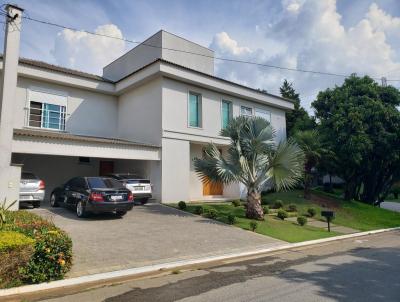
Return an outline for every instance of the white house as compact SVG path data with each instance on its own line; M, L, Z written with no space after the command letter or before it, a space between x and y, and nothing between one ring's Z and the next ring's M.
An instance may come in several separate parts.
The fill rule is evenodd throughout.
M214 142L224 151L229 140L219 135L220 130L234 117L240 115L258 115L267 118L276 130L278 139L286 139L285 112L293 108L292 102L281 97L261 92L214 76L214 55L212 50L162 30L105 67L102 77L37 61L18 58L19 31L13 31L6 27L7 41L1 63L2 76L0 132L1 153L8 156L2 159L0 179L1 198L17 198L20 169L34 172L45 181L47 193L73 176L92 176L113 172L138 172L151 179L154 186L154 198L162 202L175 202L181 200L200 200L218 198L236 198L240 196L240 184L223 187L219 185L204 185L195 174L192 163L193 158L202 156L202 149L208 142ZM19 8L8 6L11 15L19 12ZM20 22L20 16L16 16L15 22Z

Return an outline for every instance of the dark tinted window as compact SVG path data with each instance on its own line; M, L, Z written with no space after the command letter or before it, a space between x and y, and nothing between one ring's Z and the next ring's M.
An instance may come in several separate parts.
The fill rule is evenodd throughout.
M110 178L92 177L88 177L87 180L90 188L106 189L107 188L123 188L123 186L121 184L121 183L114 179Z
M117 175L119 177L117 178L123 180L128 179L139 179L143 178L135 174L121 174Z
M150 182L150 180L144 179L129 179L125 180L127 182L125 183L132 184L149 184Z
M21 179L38 179L33 173L27 172L22 172L21 177Z

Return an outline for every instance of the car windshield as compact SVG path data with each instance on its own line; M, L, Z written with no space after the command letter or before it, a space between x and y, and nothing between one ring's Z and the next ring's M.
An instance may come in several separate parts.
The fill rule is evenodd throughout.
M119 179L123 180L134 179L140 179L142 178L138 175L134 174L119 174L117 175Z
M90 188L95 189L95 188L98 189L117 188L122 188L122 187L121 183L111 178L91 177L90 176L87 180L90 187Z
M27 172L22 172L21 177L21 179L37 179L37 178L33 173Z

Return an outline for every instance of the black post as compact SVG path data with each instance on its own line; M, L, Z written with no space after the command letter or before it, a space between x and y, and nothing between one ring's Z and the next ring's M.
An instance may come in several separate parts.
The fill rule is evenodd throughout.
M330 217L327 217L328 228L328 232L330 232Z

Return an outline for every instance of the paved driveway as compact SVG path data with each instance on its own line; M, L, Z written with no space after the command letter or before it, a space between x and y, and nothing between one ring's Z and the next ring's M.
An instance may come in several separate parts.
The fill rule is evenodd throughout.
M394 211L399 212L400 212L400 203L396 202L388 202L384 201L386 202L381 203L381 208L383 208Z
M161 263L241 251L249 249L275 246L285 243L281 241L210 220L158 204L149 204L145 206L137 206L121 219L110 214L92 217L85 219L78 219L73 211L62 208L42 208L30 210L51 220L57 225L69 233L73 241L74 265L69 275L70 277Z

